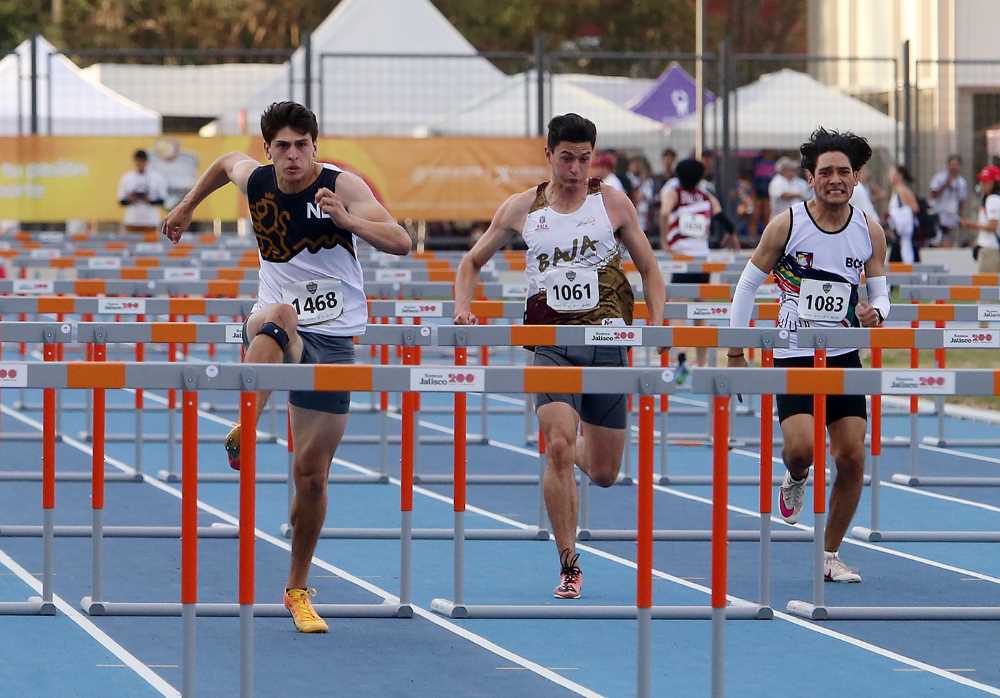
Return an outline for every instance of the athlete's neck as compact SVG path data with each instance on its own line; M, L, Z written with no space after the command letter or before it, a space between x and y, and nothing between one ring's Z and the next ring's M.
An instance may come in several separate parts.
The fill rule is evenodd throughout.
M822 229L832 231L836 231L842 229L846 224L851 213L851 208L849 203L830 205L815 198L806 203L806 204L814 222Z
M550 182L544 193L549 207L561 213L569 213L578 209L586 198L588 190L588 183L586 180L580 183L571 185L561 184L555 181Z
M312 185L321 174L323 167L321 163L313 163L312 174L308 174L300 179L297 179L290 182L284 179L276 172L276 180L278 189L284 194L296 194L302 192Z

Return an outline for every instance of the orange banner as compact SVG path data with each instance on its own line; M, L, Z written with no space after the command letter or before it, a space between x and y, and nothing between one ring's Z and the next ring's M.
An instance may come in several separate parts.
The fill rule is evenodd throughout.
M119 179L132 168L132 153L139 148L148 151L150 168L166 179L169 209L193 184L199 175L219 156L233 150L245 152L265 163L262 140L248 137L204 138L193 136L127 137L0 137L0 218L29 222L56 222L69 219L120 221L123 212L116 199ZM402 139L373 138L355 139L320 138L319 158L361 175L396 218L420 220L489 220L500 203L509 195L531 187L547 177L542 139L490 139L456 138ZM246 216L246 204L234 187L224 187L206 200L196 212L196 220L230 220Z

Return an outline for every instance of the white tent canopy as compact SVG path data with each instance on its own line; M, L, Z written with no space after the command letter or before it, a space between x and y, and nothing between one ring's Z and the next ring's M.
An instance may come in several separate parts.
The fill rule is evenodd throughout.
M45 38L37 37L36 64L39 73L37 103L39 133L51 135L154 135L161 133L161 118L158 113L137 104L86 76L73 62L61 54ZM0 102L0 134L13 135L30 133L31 103L30 81L31 61L31 40L25 40L15 50L16 55L8 55L0 61L0 92L11 97Z
M486 59L478 56L476 50L428 0L343 0L311 35L312 105L321 121L321 133L352 135L420 135L427 125L452 111L474 95L497 88L507 76ZM273 81L250 98L244 106L247 125L252 129L262 111L273 101L290 98L304 101L305 51L300 47L290 59L295 82L292 95L285 75ZM239 111L227 113L216 126L222 133L239 133Z
M815 128L821 125L831 129L852 131L867 138L873 147L894 151L898 124L890 117L871 106L834 88L826 86L806 74L787 69L764 75L752 83L729 93L731 141L733 147L743 150L769 149L796 150ZM697 116L674 123L672 145L681 153L693 147ZM721 133L721 105L719 100L706 108L706 133Z

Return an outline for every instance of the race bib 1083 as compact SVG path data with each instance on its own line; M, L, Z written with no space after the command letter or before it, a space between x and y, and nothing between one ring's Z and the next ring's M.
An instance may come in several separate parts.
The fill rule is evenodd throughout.
M834 322L840 322L846 317L849 307L852 289L851 284L844 282L826 281L803 278L801 280L798 305L798 314L800 318L807 320Z

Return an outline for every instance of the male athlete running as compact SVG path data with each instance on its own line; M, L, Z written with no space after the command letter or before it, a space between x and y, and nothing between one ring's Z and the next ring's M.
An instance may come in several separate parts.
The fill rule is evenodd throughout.
M260 118L265 151L272 164L263 166L248 155L236 152L223 156L214 162L165 220L162 231L174 244L180 240L201 200L231 181L247 196L260 256L259 297L244 325L245 363L354 363L353 337L364 333L367 322L367 302L364 294L362 269L356 255L357 237L386 253L408 255L412 243L406 231L393 220L360 177L316 161L318 128L314 113L293 101L272 104ZM314 612L307 587L308 568L326 515L328 468L346 428L350 392L290 391L289 407L295 451L294 468L295 495L290 520L293 530L290 572L283 600L300 632L327 632L327 624ZM226 447L231 467L239 469L239 424L227 436ZM263 410L270 391L258 391L257 418Z
M596 128L591 121L572 113L553 118L549 124L545 154L551 168L551 180L507 199L498 210L490 226L458 266L455 293L455 323L468 325L477 322L470 305L481 268L518 234L528 245L526 269L529 285L524 322L532 324L632 324L634 297L621 263L622 246L628 251L642 278L650 325L662 325L665 296L664 282L649 243L640 226L634 206L625 194L587 176L596 141ZM535 407L545 441L548 464L543 480L544 495L560 560L560 581L553 594L559 598L580 598L583 578L576 552L577 501L573 466L578 466L595 483L605 488L616 482L625 443L626 395L538 394ZM626 366L624 347L535 346L534 366Z
M879 223L849 204L861 167L869 160L872 151L866 140L853 134L819 129L800 148L802 165L816 194L812 201L797 204L771 220L738 283L731 308L731 327L748 327L756 290L773 269L781 292L779 325L791 331L790 349L775 349L775 367L812 367L814 350L798 348L796 331L800 327L876 327L889 316L890 302L884 267L886 251L885 234ZM825 580L832 582L860 582L862 577L839 559L838 551L857 506L863 485L867 412L864 395L827 396L826 423L837 474L830 496L829 522L825 532ZM780 488L779 509L786 523L796 523L802 510L807 474L813 462L813 397L804 395L778 395L777 404L784 444L782 457L787 470ZM828 367L861 368L858 349L829 349ZM729 352L729 367L745 367L747 363L741 348ZM864 270L869 303L858 302L858 289Z

